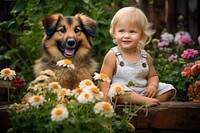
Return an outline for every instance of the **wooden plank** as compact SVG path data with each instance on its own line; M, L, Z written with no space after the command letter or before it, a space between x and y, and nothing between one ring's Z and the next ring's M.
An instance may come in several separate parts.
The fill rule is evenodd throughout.
M131 122L136 128L137 129L152 129L163 130L167 129L168 130L193 131L200 131L200 102L162 102L161 105L154 107L150 107L148 110L148 114L149 115L145 116L147 110L141 110L139 111L137 116L132 119ZM124 107L123 105L119 105L117 111L122 114L122 110Z

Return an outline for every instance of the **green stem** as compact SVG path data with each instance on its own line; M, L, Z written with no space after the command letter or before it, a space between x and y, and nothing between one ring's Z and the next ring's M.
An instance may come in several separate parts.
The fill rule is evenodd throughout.
M62 76L64 73L65 69L64 67L60 75L58 82L60 82Z
M132 118L137 112L147 106L145 105L143 105L138 108L135 108L137 109L133 112L135 113L133 114L129 117L128 121L129 123Z
M114 111L116 109L118 96L115 96L114 107Z
M98 80L97 87L99 87L100 86L101 80Z

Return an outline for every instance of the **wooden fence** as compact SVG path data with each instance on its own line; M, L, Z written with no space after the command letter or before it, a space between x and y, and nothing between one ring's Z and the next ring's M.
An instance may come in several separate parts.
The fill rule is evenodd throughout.
M166 28L168 32L173 33L173 34L180 30L178 29L179 21L179 17L181 14L184 20L182 24L185 29L184 30L189 32L191 34L192 38L196 43L197 39L197 38L200 34L200 1L198 0L154 0L154 4L150 5L149 4L147 0L140 0L141 8L145 13L150 21L152 22L156 29L157 30L156 35L157 36L159 37L160 33Z

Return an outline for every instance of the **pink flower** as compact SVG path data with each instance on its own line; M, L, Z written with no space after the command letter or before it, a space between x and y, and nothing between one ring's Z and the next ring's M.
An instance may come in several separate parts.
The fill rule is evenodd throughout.
M168 61L172 61L177 59L178 55L175 54L174 56L172 53L172 55L168 57Z
M178 42L180 46L181 45L185 44L192 45L192 40L190 36L189 35L185 35L181 37Z
M182 45L187 44L192 45L192 41L191 37L189 33L184 31L180 31L176 33L175 36L174 42L180 45Z
M158 43L158 47L164 47L169 45L169 43L165 41L162 41Z
M194 57L198 54L198 51L193 49L186 49L188 50L184 50L182 55L181 56L181 57L189 60L190 59Z

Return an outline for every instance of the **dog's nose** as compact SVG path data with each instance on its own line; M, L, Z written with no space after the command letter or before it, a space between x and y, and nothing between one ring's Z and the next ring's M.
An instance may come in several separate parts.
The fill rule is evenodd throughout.
M76 42L74 38L69 38L66 42L68 46L72 47L73 46L74 46Z

